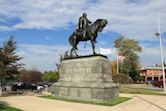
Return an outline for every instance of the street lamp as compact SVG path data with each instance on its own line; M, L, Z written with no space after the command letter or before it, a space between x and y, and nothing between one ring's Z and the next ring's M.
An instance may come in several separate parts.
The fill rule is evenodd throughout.
M158 33L157 31L156 36L158 36L160 41L160 46L161 60L162 66L163 80L163 90L166 91L165 77L165 72L164 65L163 54L163 50L161 37L160 24L160 13L158 16Z

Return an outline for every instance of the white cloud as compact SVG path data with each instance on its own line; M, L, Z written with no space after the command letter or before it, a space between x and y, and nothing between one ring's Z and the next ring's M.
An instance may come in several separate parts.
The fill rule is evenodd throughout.
M108 26L104 29L105 33L112 31L134 39L144 41L144 40L149 41L156 41L154 33L158 31L157 28L157 14L161 13L160 19L161 23L161 32L165 32L166 26L166 11L164 12L166 5L166 0L99 0L94 2L94 0L48 0L11 0L0 0L0 17L1 17L0 21L4 23L8 22L5 18L7 17L11 19L16 18L20 20L20 21L12 26L7 26L0 24L0 31L6 31L22 29L49 29L68 28L71 24L77 25L78 17L84 12L88 12L88 18L93 21L98 18L106 18L109 22ZM28 68L33 66L40 67L41 70L54 69L56 61L59 59L59 54L70 48L67 46L56 46L58 45L53 46L33 45L20 45L19 54L25 57L22 61L26 63ZM160 63L160 52L159 47L155 47L149 46L143 46L143 52L140 54L141 58L142 64L151 64ZM91 46L85 49L79 48L80 54L88 54L92 53ZM116 58L116 53L109 56L110 59ZM103 47L104 41L99 44ZM117 52L114 48L112 52ZM80 47L84 47L83 43ZM99 47L95 50L99 51ZM52 64L48 67L48 64ZM44 39L48 39L47 37Z
M100 54L108 55L112 53L111 49L109 48L100 48L99 51L100 49Z
M143 46L143 50L141 54L140 55L141 58L140 59L143 66L147 66L148 65L149 66L153 66L151 65L157 64L161 65L161 60L160 47L149 47ZM166 60L166 47L163 47L163 50L164 60Z
M9 27L5 26L0 26L0 31L7 31L14 30Z
M18 46L18 54L23 57L25 57L19 62L26 64L25 67L25 68L29 69L36 68L40 70L40 71L51 70L55 70L56 68L56 63L59 63L60 55L60 54L64 54L65 51L70 51L71 46L55 45L49 46L45 45L41 45L23 44ZM140 55L141 64L144 66L149 65L149 66L155 64L161 64L160 52L160 48L158 47L149 47L146 45L142 45L143 49L142 53ZM90 44L88 43L86 48L84 48L84 43L83 43L79 45L79 50L76 52L80 55L88 55L92 54L92 50ZM115 48L111 48L111 52L108 56L109 60L114 61L112 60L116 60L116 55L117 53ZM166 61L166 49L164 46L164 55ZM97 46L96 51L98 54L99 52L100 46ZM109 49L110 51L110 48L106 48L104 49Z
M19 45L18 50L18 54L22 57L24 58L20 61L20 62L25 64L25 68L26 68L30 69L34 67L42 71L49 70L54 70L56 69L56 65L55 64L59 62L60 54L62 54L67 50L70 48L67 46L55 46L57 45L53 46L40 45L36 45L26 44L28 45L23 44L21 45Z
M70 46L56 45L49 46L47 45L38 45L26 44L22 44L18 46L17 54L24 58L19 62L25 64L25 68L29 69L36 68L40 70L40 71L51 70L55 70L56 68L56 63L59 63L60 55L62 55L66 52L64 51L68 51L68 55L69 53L71 48ZM87 47L85 49L84 46L86 44L82 43L78 46L79 48L78 52L77 50L78 55L91 55L92 53L92 49L89 43L87 43ZM115 48L112 48L111 51L113 53L109 54L109 59L111 60L115 60L116 56L116 52ZM97 45L96 52L99 53L99 48Z
M4 16L15 17L16 17L22 21L23 22L21 22L17 24L13 27L11 28L18 29L26 28L31 29L33 28L42 29L42 28L47 29L60 28L68 26L69 23L73 21L73 17L74 17L79 14L75 12L80 10L81 12L81 9L78 9L85 1L86 0L82 1L73 0L69 2L65 1L54 0L50 1L38 0L36 4L35 2L37 1L33 0L28 0L20 1L22 0L7 1L1 0L0 2L1 6L0 9L4 11L0 11L0 15Z
M37 2L34 0L0 0L0 16L6 16L12 18L18 18L21 22L17 23L12 27L0 27L4 30L10 30L7 28L14 29L46 29L63 28L67 28L72 23L76 24L79 16L85 11L88 13L89 18L93 21L98 18L107 18L110 24L106 28L105 32L113 31L129 37L134 38L138 40L154 40L153 38L154 34L157 30L157 16L160 12L162 14L161 19L161 27L163 33L166 26L166 22L164 21L166 18L166 12L163 11L166 5L166 0L143 0L145 1L139 0L99 0L95 2L90 0L67 0L69 1L64 0L58 1L60 0L53 0L49 1L39 0Z
M25 68L30 69L34 68L34 67L40 70L40 71L51 70L55 70L56 68L56 63L59 63L60 57L60 55L62 55L66 52L64 51L68 51L68 55L70 52L71 47L70 46L58 45L50 45L52 46L44 45L38 45L26 44L22 44L20 45L19 46L17 52L19 53L17 54L24 58L19 62L25 64ZM83 43L78 46L79 47L79 51L76 52L80 55L91 54L92 54L92 50L91 47L88 47L84 48L84 44Z

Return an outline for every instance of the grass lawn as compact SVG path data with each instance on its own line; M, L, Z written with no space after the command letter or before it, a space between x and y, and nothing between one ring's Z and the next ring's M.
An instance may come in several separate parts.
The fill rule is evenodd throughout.
M4 105L0 104L0 111L23 111L12 107L11 107Z
M155 90L149 89L137 88L133 88L121 87L120 89L120 93L124 93L133 94L140 94L153 95L166 96L166 93L162 93L162 91Z
M128 100L132 98L126 97L119 97L115 99L110 100L105 102L89 101L87 101L72 99L63 98L52 96L41 96L39 97L50 99L58 100L72 102L80 103L89 104L101 105L108 106L113 106L119 104Z

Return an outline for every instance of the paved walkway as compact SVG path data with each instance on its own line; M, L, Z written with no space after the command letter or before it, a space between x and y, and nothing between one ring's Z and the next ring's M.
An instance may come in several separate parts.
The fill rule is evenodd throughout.
M11 106L22 109L22 110L27 111L166 111L166 97L164 96L141 95L123 94L119 95L121 96L130 97L134 98L128 101L112 107L101 106L95 105L86 104L67 102L62 101L47 99L41 98L33 96L22 96L4 97L0 97L0 102L5 103L6 103Z

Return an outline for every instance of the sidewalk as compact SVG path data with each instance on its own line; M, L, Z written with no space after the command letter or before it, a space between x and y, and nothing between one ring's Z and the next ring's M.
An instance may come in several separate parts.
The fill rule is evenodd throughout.
M101 106L88 104L75 103L69 102L60 101L56 100L46 99L33 96L20 96L4 97L0 97L0 101L7 103L11 106L14 107L19 108L25 111L166 111L166 97L164 96L157 96L147 95L143 95L133 94L135 95L129 94L120 94L120 96L130 97L134 98L128 101L112 107Z

